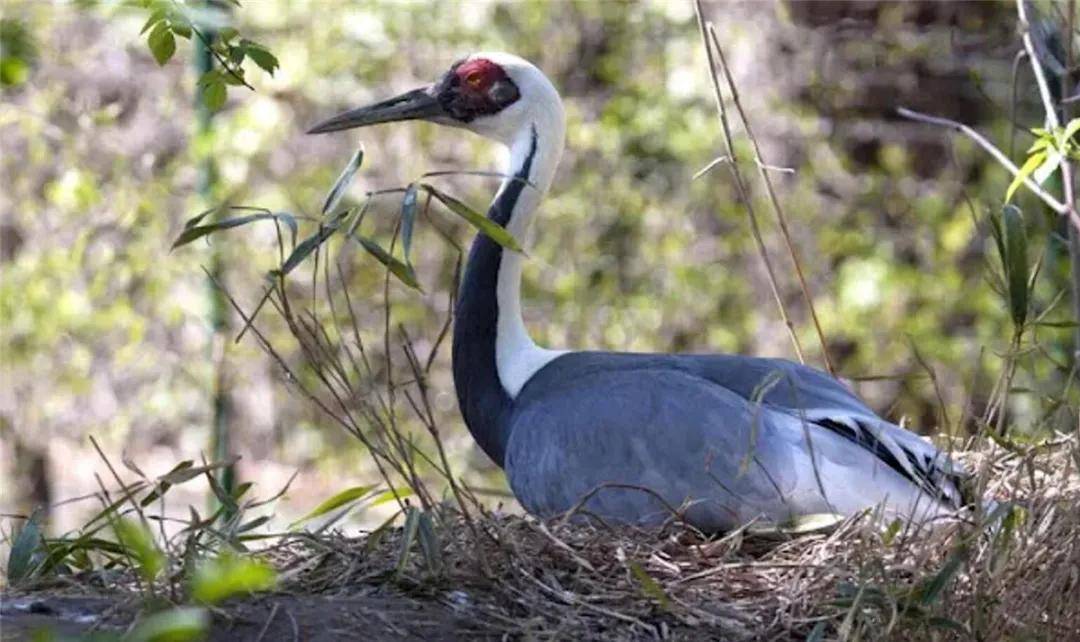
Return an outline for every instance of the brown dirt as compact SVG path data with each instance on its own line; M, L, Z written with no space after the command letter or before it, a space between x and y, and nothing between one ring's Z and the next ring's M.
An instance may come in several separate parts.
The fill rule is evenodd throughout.
M271 595L227 604L215 614L208 642L221 642L243 640L257 640L261 642L336 642L350 640L433 640L484 639L497 637L492 632L481 629L451 607L436 601L422 601L398 595ZM0 608L0 640L5 642L30 639L34 631L46 629L61 635L76 635L96 631L123 632L136 616L137 596L119 595L108 596L58 595L48 593L4 594Z

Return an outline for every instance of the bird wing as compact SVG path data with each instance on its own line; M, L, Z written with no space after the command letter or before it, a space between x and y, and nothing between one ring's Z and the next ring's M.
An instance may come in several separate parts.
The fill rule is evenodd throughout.
M554 516L579 504L601 516L627 522L657 522L668 516L665 507L687 506L687 519L705 530L723 530L759 517L778 523L797 515L832 512L848 514L883 503L890 514L909 514L910 509L941 509L903 474L870 455L864 446L777 407L755 405L735 391L693 372L671 359L609 357L576 353L556 359L527 384L515 402L505 468L514 494L532 514ZM624 486L589 495L599 488L611 483Z
M555 379L602 377L621 370L681 371L715 384L749 403L752 407L778 413L777 421L784 424L783 415L798 419L800 435L810 428L809 435L835 436L873 455L874 459L892 469L929 496L953 507L962 506L966 501L964 490L965 471L931 443L901 427L881 419L842 383L824 372L788 360L713 354L654 354L583 351L563 355L538 372L535 378L546 382L540 387L550 387ZM531 381L522 392L529 391Z
M733 391L752 402L797 416L801 420L835 433L873 453L877 458L906 477L929 495L957 508L964 503L963 489L966 472L932 444L912 432L880 418L842 383L830 375L810 367L785 360L748 357L733 355L687 355L682 357L690 368L708 379Z

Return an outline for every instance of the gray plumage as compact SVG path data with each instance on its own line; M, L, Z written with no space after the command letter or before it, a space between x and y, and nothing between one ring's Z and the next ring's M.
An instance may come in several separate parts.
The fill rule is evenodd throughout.
M534 375L516 400L510 423L505 467L513 492L529 512L550 517L574 508L585 495L600 488L583 507L603 519L652 525L671 517L668 507L685 507L687 521L706 531L725 530L754 519L780 523L798 515L825 513L850 514L886 501L895 514L935 515L959 503L958 472L933 446L908 431L880 419L840 383L822 372L784 360L722 355L664 355L576 352L558 357ZM647 487L665 500L634 488L602 487L608 483Z

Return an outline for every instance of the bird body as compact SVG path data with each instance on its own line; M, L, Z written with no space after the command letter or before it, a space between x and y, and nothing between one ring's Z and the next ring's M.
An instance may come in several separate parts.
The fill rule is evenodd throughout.
M961 471L927 441L878 417L842 384L823 372L785 360L726 355L648 354L552 350L535 345L521 316L520 287L523 254L506 249L481 233L473 242L459 291L453 339L453 375L459 403L466 424L482 449L505 470L514 494L529 512L546 518L579 508L607 520L636 524L659 524L675 511L703 531L725 530L754 519L777 523L802 515L829 513L846 515L877 506L889 516L935 517L961 506ZM420 118L473 131L503 145L507 151L505 178L487 215L521 240L552 181L564 144L565 120L559 94L541 70L511 54L479 53L458 62L437 83L379 104L346 112L312 129L316 133L391 121Z

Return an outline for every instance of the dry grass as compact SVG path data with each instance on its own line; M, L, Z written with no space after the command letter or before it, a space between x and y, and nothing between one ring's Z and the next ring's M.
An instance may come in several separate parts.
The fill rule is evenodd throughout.
M448 517L438 527L439 551L434 557L415 551L402 565L403 530L351 538L330 535L316 539L292 539L267 552L281 570L283 591L343 595L380 590L441 602L490 633L539 638L635 638L702 637L733 639L932 639L1073 639L1080 634L1080 488L1080 449L1074 436L1016 453L992 446L962 455L993 475L995 495L1004 503L980 525L969 521L917 532L878 523L865 514L828 531L795 536L755 533L752 526L712 540L673 526L655 533L612 528L601 524L545 523L529 518L484 515L474 521L482 533L474 535L457 517Z

